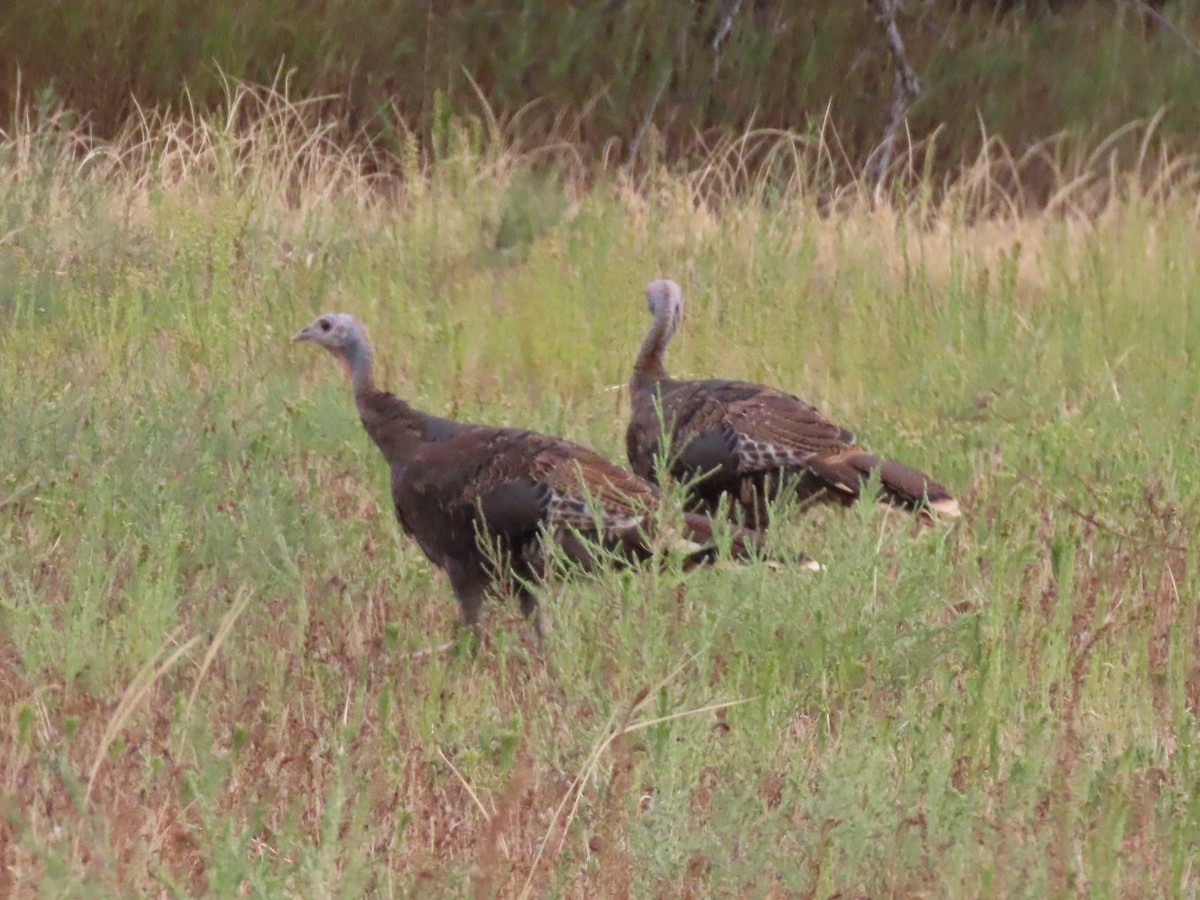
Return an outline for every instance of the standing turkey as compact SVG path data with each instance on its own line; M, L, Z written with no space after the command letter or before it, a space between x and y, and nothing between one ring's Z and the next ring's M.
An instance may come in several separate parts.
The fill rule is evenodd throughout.
M553 541L568 559L590 569L612 555L631 561L651 556L648 532L661 497L654 486L584 447L555 437L519 429L460 423L424 413L373 384L371 348L362 325L348 314L327 314L316 319L292 338L320 345L331 353L347 373L363 426L391 466L391 488L396 514L405 533L414 538L430 561L447 572L466 626L477 623L484 594L509 574L525 615L533 617L539 635L543 624L530 585L545 576L550 554L545 541ZM682 526L690 561L701 561L714 555L712 522L706 516L685 512ZM744 557L761 547L762 536L743 527L733 533L732 553Z
M667 466L671 476L689 484L694 508L715 511L721 497L727 494L749 528L767 527L766 502L775 497L783 484L795 484L799 499L832 499L848 505L856 500L870 472L878 470L884 500L917 511L953 518L959 515L958 503L943 486L921 472L898 462L880 459L856 446L852 432L833 423L812 406L791 394L763 385L731 380L674 381L664 366L665 350L679 323L683 306L682 291L675 281L664 279L651 282L644 288L653 323L640 348L630 384L632 413L626 436L628 457L635 473L654 482L656 459L662 452L664 425L669 434Z

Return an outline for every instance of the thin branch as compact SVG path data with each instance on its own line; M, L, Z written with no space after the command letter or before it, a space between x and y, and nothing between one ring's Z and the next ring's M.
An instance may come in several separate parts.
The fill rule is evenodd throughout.
M688 7L688 14L679 31L676 48L673 56L663 71L651 103L632 141L626 163L626 168L631 167L637 158L642 141L651 124L657 108L668 85L676 63L683 55L686 44L688 31L694 18L694 0Z
M906 116L908 104L903 74L898 66L893 71L893 80L888 121L874 164L875 170L870 176L875 183L873 202L877 205L881 198L884 182L891 164L897 133Z
M1200 46L1194 41L1181 29L1172 22L1163 14L1143 0L1123 0L1135 7L1153 20L1160 26L1174 33L1194 55L1200 57Z
M155 664L164 654L165 646L147 661L131 681L110 718L93 759L83 799L83 806L87 806L100 769L106 758L109 748L128 719L153 689L156 684L174 664L200 642L201 638L198 634L178 647L155 669ZM176 629L168 635L167 643L175 639L180 629Z
M0 510L17 504L30 494L34 493L39 486L39 481L34 480L18 488L14 491L6 498L0 501Z
M1151 539L1143 538L1122 530L1099 518L1096 512L1087 513L1072 503L1062 494L1031 474L1024 472L1015 472L1017 477L1038 488L1055 500L1061 508L1080 519L1092 527L1135 545L1144 545L1156 543ZM1189 548L1178 544L1159 542L1158 545L1167 549L1183 552Z
M904 43L896 22L899 0L876 0L876 5L880 12L880 19L885 26L888 44L893 58L894 64L902 73L905 89L911 97L918 97L922 90L921 81L917 73L908 61Z
M879 201L885 179L891 164L897 135L912 102L920 95L922 88L920 77L908 61L905 46L896 22L899 0L873 0L877 11L877 21L883 25L893 64L893 80L888 121L878 153L874 163L875 201Z
M489 821L494 817L494 812L490 813L481 801L476 791L450 759L446 755L443 750L439 747L437 751L439 756L457 778L464 788L482 815L485 821Z
M738 16L744 0L733 0L722 20L721 24L713 38L711 46L714 55L712 71L712 79L717 77L726 41L731 32L734 20Z

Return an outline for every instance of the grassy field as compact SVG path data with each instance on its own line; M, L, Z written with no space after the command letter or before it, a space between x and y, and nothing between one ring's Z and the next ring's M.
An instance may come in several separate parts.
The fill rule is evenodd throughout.
M0 144L0 895L516 896L1194 896L1200 886L1200 657L1193 531L1200 522L1200 332L1195 169L1185 159L1160 186L1068 177L1051 211L1018 217L990 188L1005 174L985 160L932 207L921 188L873 208L859 192L817 198L803 168L731 194L737 159L637 179L556 177L551 155L508 155L452 128L439 161L384 183L285 106L253 114L148 127L86 153L52 123ZM723 565L682 575L674 566L552 583L542 600L554 630L542 647L514 609L491 603L479 652L420 653L450 637L457 612L447 583L400 534L389 508L386 466L361 429L340 372L325 355L287 339L321 310L356 313L374 336L382 383L429 411L561 433L621 459L629 366L647 320L640 285L661 274L681 281L690 304L670 361L677 374L743 376L791 387L856 429L863 444L927 468L961 496L967 514L956 528L915 532L905 517L869 506L795 517L774 540L819 557L825 573Z

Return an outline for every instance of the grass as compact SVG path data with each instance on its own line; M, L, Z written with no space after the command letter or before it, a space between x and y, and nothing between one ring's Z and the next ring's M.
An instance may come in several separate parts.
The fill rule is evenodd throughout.
M1068 171L1050 212L1022 215L984 189L1007 176L986 158L933 207L919 180L873 208L862 190L819 204L804 170L736 192L719 189L732 163L579 181L452 129L442 158L392 181L326 140L300 109L269 99L257 111L211 119L149 120L114 144L86 147L52 122L0 146L0 893L20 895L671 895L1191 896L1198 891L1200 640L1194 596L1200 442L1194 168L1181 159L1172 188ZM793 388L857 430L864 444L926 467L964 499L960 527L915 534L906 518L868 506L793 518L775 540L821 558L825 573L721 566L684 575L672 567L551 584L543 596L554 633L540 649L514 609L492 602L480 651L419 655L451 634L456 611L446 582L400 534L388 508L386 467L364 435L336 366L287 337L321 310L353 311L373 334L383 383L430 411L560 433L621 459L628 367L647 321L640 286L659 274L680 279L690 304L669 362L676 373L752 377Z

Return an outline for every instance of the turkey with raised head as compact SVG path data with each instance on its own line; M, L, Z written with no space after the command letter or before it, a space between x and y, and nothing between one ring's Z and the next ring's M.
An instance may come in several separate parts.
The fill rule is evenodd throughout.
M845 504L854 503L871 473L877 470L884 500L919 512L953 518L960 514L958 503L943 486L918 470L892 460L883 460L856 446L854 435L796 396L768 386L733 380L674 380L666 373L665 351L679 323L683 307L682 291L676 281L660 278L644 288L653 323L637 354L630 386L632 413L626 436L628 457L634 472L650 481L656 481L656 461L666 445L669 450L664 460L671 475L688 485L693 508L714 511L723 495L752 529L767 526L766 501L776 498L782 485L794 485L800 499L832 499Z
M421 412L393 394L377 388L372 379L372 350L362 325L348 314L325 314L306 326L292 340L314 342L330 352L347 373L363 426L390 465L392 498L401 529L415 540L432 563L446 571L466 625L477 623L483 598L496 582L510 575L524 614L534 616L539 635L543 629L531 585L545 576L550 555L546 542L552 540L569 560L590 569L606 558L641 559L652 555L650 535L661 496L655 486L584 447L556 437L520 429L462 423ZM715 549L712 521L706 516L685 512L680 531L691 562L713 557ZM762 537L743 527L732 534L732 554L745 557L761 547Z

